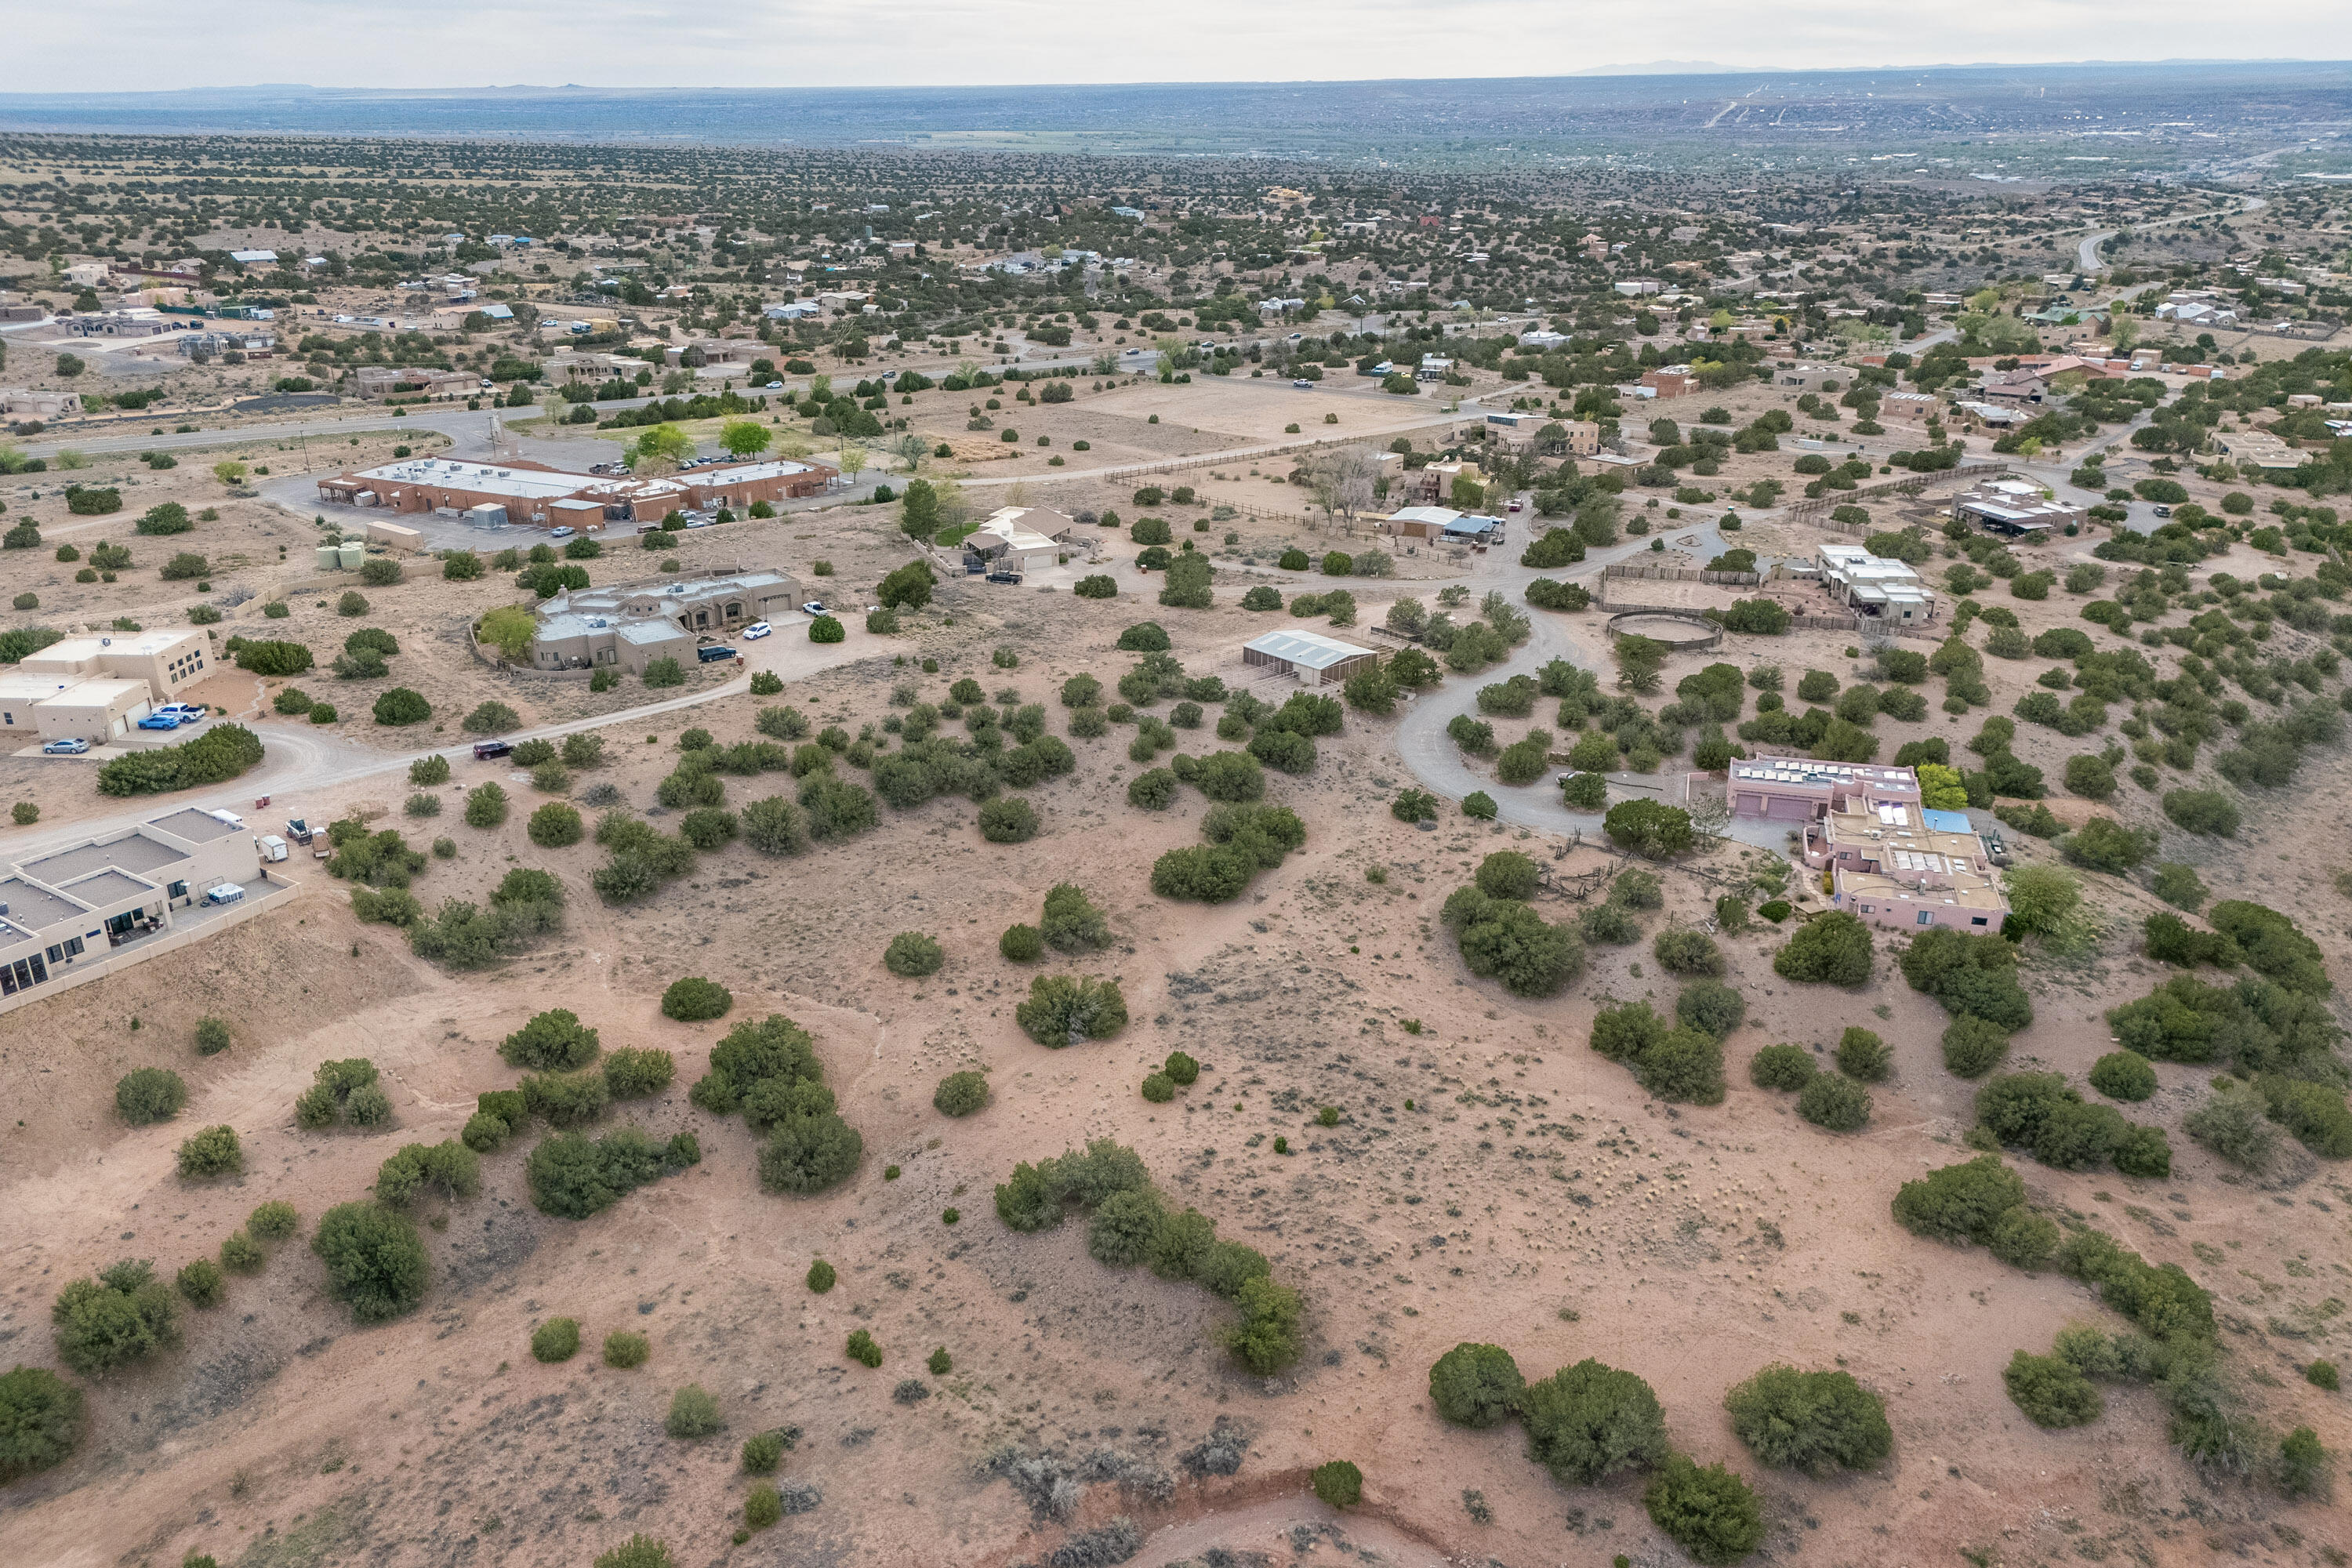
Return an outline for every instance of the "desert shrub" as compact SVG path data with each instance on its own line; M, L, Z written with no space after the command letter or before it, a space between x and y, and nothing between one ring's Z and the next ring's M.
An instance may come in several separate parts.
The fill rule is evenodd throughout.
M1736 1030L1745 1016L1745 998L1738 990L1717 981L1703 979L1687 984L1677 995L1675 1007L1678 1021L1686 1026L1702 1031L1719 1041Z
M971 1070L962 1070L945 1076L936 1088L933 1100L934 1108L944 1115L960 1118L974 1113L984 1107L989 1098L987 1080L983 1074Z
M1582 968L1583 950L1572 925L1547 923L1529 905L1514 900L1492 898L1475 886L1460 889L1447 900L1442 918L1454 933L1464 960L1473 975L1498 979L1516 994L1550 995L1573 980Z
M2265 1073L2255 1079L2255 1087L2267 1104L2269 1116L2315 1153L2332 1160L2352 1157L2352 1108L2347 1108L2344 1092L2331 1085L2291 1079Z
M218 1017L207 1016L199 1019L194 1026L194 1037L195 1047L201 1056L211 1056L227 1050L231 1044L231 1033L226 1023Z
M350 1306L356 1320L363 1324L384 1321L410 1310L421 1301L429 1279L430 1263L417 1230L406 1218L377 1204L348 1203L335 1206L321 1216L311 1247L326 1267L331 1295Z
M2268 1164L2276 1146L2276 1134L2257 1095L2246 1089L2219 1089L2187 1115L2182 1125L2190 1138L2223 1160L2248 1170L2261 1170Z
M560 1363L570 1359L579 1350L581 1340L579 1324L575 1319L559 1317L549 1320L533 1331L530 1343L530 1352L535 1360L544 1363Z
M2055 1223L2021 1205L2003 1212L1993 1224L1986 1244L1997 1258L2030 1272L2045 1266L2056 1249L2060 1236Z
M501 1042L499 1055L509 1066L537 1071L571 1071L584 1066L597 1056L599 1046L598 1031L582 1024L575 1013L559 1008L539 1013Z
M1430 1368L1429 1389L1433 1408L1446 1421L1474 1429L1495 1426L1513 1414L1526 1382L1509 1353L1497 1345L1463 1342L1443 1354Z
M1799 1113L1809 1121L1834 1132L1853 1132L1867 1124L1872 1105L1871 1095L1855 1081L1840 1074L1819 1074L1804 1085L1799 1096Z
M2118 1050L2100 1057L2088 1075L2092 1088L2110 1099L2132 1102L2143 1101L2153 1096L2158 1085L2152 1065L2145 1058L2131 1050Z
M806 1287L814 1293L824 1294L831 1289L836 1279L836 1273L831 1263L820 1258L813 1262L805 1279Z
M1856 987L1869 981L1874 950L1870 931L1856 916L1842 911L1831 911L1808 920L1774 955L1774 971L1790 981Z
M625 1126L594 1142L576 1131L560 1131L541 1142L526 1161L525 1173L536 1208L562 1218L581 1219L602 1211L634 1189L697 1163L700 1151L688 1134L679 1134L667 1146L634 1126Z
M2095 1386L2072 1363L2058 1357L2035 1355L2019 1349L2001 1374L2010 1397L2028 1418L2046 1429L2085 1425L2097 1419L2103 1411L2103 1401Z
M1851 1079L1864 1082L1883 1081L1891 1068L1892 1051L1875 1032L1857 1026L1847 1026L1843 1032L1835 1056L1838 1069Z
M1342 1509L1355 1506L1361 1500L1362 1479L1360 1468L1349 1460L1332 1460L1316 1467L1310 1477L1311 1487L1315 1496L1328 1506Z
M614 1331L607 1335L602 1346L602 1359L607 1366L625 1370L644 1364L650 1353L649 1341L645 1335L627 1331Z
M184 1266L176 1273L174 1283L179 1294L192 1305L199 1309L208 1309L217 1305L225 1297L225 1279L220 1266L206 1258L197 1258Z
M770 1430L756 1434L746 1439L740 1450L740 1465L744 1473L753 1475L772 1475L780 1464L783 1454L793 1444L783 1430Z
M682 1440L695 1440L711 1436L723 1429L724 1423L714 1398L698 1384L688 1384L675 1392L664 1421L664 1429L670 1437Z
M247 1228L255 1237L274 1242L291 1237L299 1227L299 1215L291 1204L274 1200L258 1205L248 1216Z
M732 994L724 986L699 977L684 977L671 983L663 994L661 1009L665 1016L677 1020L688 1022L708 1020L724 1016L732 1006Z
M530 1074L521 1080L520 1090L529 1113L562 1129L587 1125L602 1117L610 1105L610 1091L604 1074L596 1072Z
M1777 1468L1801 1469L1822 1478L1840 1468L1865 1470L1889 1456L1893 1439L1882 1399L1861 1385L1849 1373L1835 1371L1804 1373L1783 1363L1766 1367L1727 1393L1724 1401L1737 1436L1762 1463Z
M2319 948L2286 916L2260 904L2241 900L2225 900L2214 905L2207 917L2215 931L2235 942L2247 965L2288 990L2323 995L2332 988Z
M759 1152L758 1167L761 1184L768 1190L803 1195L831 1188L853 1173L863 1155L863 1136L835 1111L790 1116L776 1125Z
M452 1201L478 1194L480 1184L478 1154L459 1142L451 1140L434 1145L409 1143L381 1163L374 1189L378 1203L395 1207L404 1207L420 1190L436 1187Z
M1761 1047L1750 1059L1750 1078L1759 1087L1790 1091L1801 1089L1819 1075L1811 1053L1800 1045L1782 1043Z
M2015 978L2017 947L1993 935L1973 936L1948 928L1933 928L1916 935L1899 961L1907 984L1933 998L1952 1014L1977 1016L2012 1032L2026 1027L2032 1020L2032 1005Z
M186 1180L205 1180L242 1171L242 1153L238 1137L233 1129L224 1124L201 1130L183 1142L175 1158L179 1175Z
M624 1048L610 1053L604 1059L603 1070L607 1090L613 1099L642 1098L661 1092L674 1080L675 1064L671 1053L656 1048Z
M1017 923L1006 929L1001 937L999 946L1001 955L1009 961L1018 963L1033 962L1043 955L1045 945L1043 936L1034 927Z
M1589 1358L1527 1385L1517 1401L1532 1461L1544 1465L1562 1485L1590 1486L1620 1470L1655 1464L1669 1451L1663 1412L1652 1388L1639 1376Z
M1111 935L1106 917L1076 885L1066 882L1057 884L1045 896L1039 929L1043 941L1059 952L1078 953L1097 951L1110 945Z
M1718 1464L1701 1467L1682 1453L1669 1453L1643 1491L1643 1504L1654 1524L1696 1563L1713 1567L1738 1563L1762 1543L1765 1531L1760 1502L1746 1482Z
M188 1095L184 1082L177 1074L165 1068L142 1068L124 1075L116 1085L115 1100L118 1112L130 1125L142 1126L170 1119L184 1107Z
M1957 1077L1972 1079L1984 1076L2003 1061L2009 1047L2009 1035L1998 1026L1970 1014L1954 1017L1943 1032L1941 1043L1946 1067Z
M0 1485L57 1466L69 1457L80 1437L83 1422L83 1395L79 1390L46 1369L18 1365L0 1379Z
M884 1358L883 1352L867 1330L860 1329L851 1331L845 1342L845 1353L847 1357L869 1368L878 1368Z
M68 1367L86 1375L100 1375L178 1343L178 1308L173 1290L154 1278L152 1265L144 1260L125 1260L102 1270L97 1277L75 1279L61 1290L52 1305L53 1330L59 1355Z
M1038 976L1033 980L1028 999L1015 1005L1015 1019L1033 1040L1052 1049L1112 1037L1128 1024L1128 1010L1116 980L1067 976Z
M258 1273L267 1264L267 1253L247 1231L239 1229L224 1239L219 1249L220 1258L223 1267L232 1272L242 1274Z
M1895 1220L1915 1234L1951 1243L1989 1243L2002 1216L2024 1204L2024 1184L1995 1154L1988 1153L1965 1163L1943 1167L1920 1179L1903 1183L1892 1205Z
M911 978L927 976L937 972L944 963L944 952L936 942L920 932L908 931L899 933L891 940L884 953L885 967L893 974Z
M550 801L537 808L527 821L527 834L532 843L543 847L562 847L579 843L586 834L579 810L564 802Z
M1007 796L983 803L979 809L977 820L983 839L992 843L1014 844L1026 842L1035 836L1039 827L1037 816L1030 803L1017 796Z
M1713 938L1694 928L1675 927L1661 931L1653 942L1653 952L1662 969L1672 974L1714 977L1724 972L1724 959Z

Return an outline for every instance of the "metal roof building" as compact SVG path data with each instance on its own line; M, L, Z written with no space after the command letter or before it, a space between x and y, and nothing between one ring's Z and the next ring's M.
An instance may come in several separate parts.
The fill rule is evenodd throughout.
M1277 674L1295 677L1305 684L1320 685L1345 680L1360 669L1376 666L1379 658L1373 651L1310 631L1280 630L1265 634L1244 646L1244 663L1272 669Z

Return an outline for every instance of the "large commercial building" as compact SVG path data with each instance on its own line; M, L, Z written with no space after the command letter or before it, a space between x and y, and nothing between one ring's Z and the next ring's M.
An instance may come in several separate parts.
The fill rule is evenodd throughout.
M126 735L137 721L188 687L207 678L216 668L206 634L194 627L67 638L26 657L0 678L0 744L17 735L50 740L76 738L104 745Z
M792 459L771 459L716 465L660 478L571 473L527 459L490 462L418 458L319 480L321 500L406 513L433 512L457 517L485 508L500 509L509 525L599 527L609 521L658 522L670 512L720 508L744 510L756 502L773 502L823 493L838 471L827 465Z
M607 667L639 675L649 663L665 656L686 661L704 634L722 636L791 612L799 601L799 586L790 575L772 571L745 571L722 575L656 581L560 593L541 605L531 656L533 668L545 670L586 669Z

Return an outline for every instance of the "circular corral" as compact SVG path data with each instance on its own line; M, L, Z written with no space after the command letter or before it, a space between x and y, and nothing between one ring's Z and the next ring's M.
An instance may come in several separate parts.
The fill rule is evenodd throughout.
M1662 643L1678 651L1711 649L1718 646L1724 634L1722 626L1700 615L1653 610L1633 610L1614 615L1606 624L1605 630L1609 636L1639 635Z

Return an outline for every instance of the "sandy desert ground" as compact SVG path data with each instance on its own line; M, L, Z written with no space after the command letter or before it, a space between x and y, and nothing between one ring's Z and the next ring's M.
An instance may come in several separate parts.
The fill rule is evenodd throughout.
M2202 1477L2168 1447L2154 1394L2111 1389L2095 1426L2046 1433L2025 1421L2000 1385L2015 1350L2080 1320L2121 1326L2081 1285L1910 1236L1889 1215L1895 1186L1965 1156L1974 1089L1940 1064L1945 1015L1905 984L1882 938L1874 973L1853 993L1789 984L1769 926L1722 939L1746 1022L1727 1040L1730 1091L1720 1106L1666 1106L1586 1047L1594 1013L1613 1000L1672 1001L1645 938L1703 919L1773 852L1729 841L1670 868L1643 942L1595 945L1567 992L1542 1001L1471 977L1435 919L1488 851L1518 848L1555 874L1539 907L1567 920L1570 889L1621 859L1595 842L1453 813L1423 832L1391 818L1402 719L1351 714L1305 777L1270 776L1307 843L1225 905L1157 898L1148 872L1162 850L1198 842L1203 802L1189 791L1166 813L1130 806L1130 730L1073 742L1070 776L1032 791L1040 835L1021 846L982 840L969 800L884 810L876 831L776 859L739 841L644 904L608 909L588 889L594 845L533 846L519 809L502 828L467 829L459 792L499 777L526 807L541 798L504 764L463 764L412 840L450 834L458 846L417 878L425 905L481 896L511 867L545 867L569 893L562 938L487 973L450 974L417 960L396 931L354 921L345 888L305 861L287 909L179 953L0 1018L1 1341L11 1361L50 1366L48 1303L67 1279L136 1257L168 1273L283 1198L303 1212L364 1196L378 1164L406 1142L455 1136L475 1095L510 1085L498 1042L541 1008L574 1009L607 1048L655 1046L677 1059L672 1088L611 1119L694 1132L703 1161L583 1222L532 1208L522 1167L534 1131L483 1160L484 1190L422 1209L433 1283L419 1310L377 1329L328 1300L320 1265L299 1242L184 1315L184 1343L135 1369L88 1383L89 1427L69 1464L0 1490L0 1552L12 1562L174 1567L191 1551L244 1567L580 1563L644 1530L686 1563L980 1565L1047 1562L1085 1531L1125 1516L1147 1534L1139 1562L1643 1564L1685 1561L1645 1516L1637 1480L1559 1486L1525 1454L1516 1426L1469 1432L1434 1415L1431 1362L1461 1341L1503 1344L1531 1377L1591 1355L1656 1387L1677 1447L1747 1474L1766 1501L1763 1560L1822 1564L2337 1562L2352 1546L2342 1513ZM2351 1203L2340 1166L2288 1160L2266 1181L2221 1164L2180 1132L2205 1074L2160 1064L2162 1088L2133 1115L2168 1131L2168 1181L2014 1163L2035 1203L2181 1266L2214 1293L2225 1347L2254 1407L2352 1446L2339 1398L2304 1383L2301 1365L2339 1341ZM1150 603L1148 577L1108 603L955 582L898 637L792 681L782 697L725 696L644 723L615 717L605 764L574 784L610 784L642 811L688 725L753 739L758 709L786 702L816 722L860 730L963 676L1047 707L1065 678L1090 671L1108 683L1119 629L1148 617L1192 671L1243 685L1239 644L1286 618L1237 607L1240 586L1330 584L1239 559L1295 537L1297 528L1244 519L1209 612ZM1087 1258L1082 1223L1021 1236L989 1199L1018 1163L1108 1136L1134 1145L1158 1184L1258 1248L1307 1300L1305 1353L1280 1375L1248 1375L1212 1342L1229 1312L1213 1296ZM687 1100L724 1030L772 1012L813 1035L864 1159L848 1182L808 1198L761 1190L740 1118L719 1119ZM290 619L238 605L219 630L286 629L331 647L354 624L399 636L394 681L309 684L358 714L394 681L421 687L451 719L485 697L512 702L530 725L594 717L583 691L494 675L466 652L463 628L513 595L417 573L351 622L290 591ZM2255 898L2294 916L2339 972L2352 960L2352 911L2332 878L2351 797L2339 752L2308 764L2294 788L2250 799L2233 841L2166 833L2218 897ZM1724 1390L1769 1362L1844 1368L1887 1400L1892 1459L1842 1480L1768 1471L1740 1447L1721 1407ZM2131 883L2094 878L2103 935L2088 953L2030 959L2036 1020L2008 1064L2080 1077L2110 1047L2105 1009L2143 994L2162 973L2137 952L2137 922L2161 905ZM1808 1125L1745 1071L1755 1049L1778 1041L1831 1046L1849 1023L1885 1036L1895 1051L1868 1127L1845 1137ZM798 574L827 558L857 588L905 556L887 510L850 508L710 531ZM1033 973L1093 972L1120 982L1132 1022L1114 1038L1053 1052L1014 1024ZM137 543L209 550L257 589L285 589L309 524L259 502L231 502L196 534ZM1021 966L998 953L997 933L1073 880L1107 910L1114 945ZM318 1132L295 1126L290 1105L322 1059L375 1062L395 1110L391 1127ZM817 1500L771 1530L732 1544L745 1488L736 1447L749 1435L798 1427L780 1478ZM4 564L38 589L44 616L164 618L176 584L99 595L41 560ZM1677 657L1675 681L1715 658L1858 678L1843 637L1736 637L1718 655ZM577 1317L591 1347L615 1328L652 1342L646 1365L542 1364L527 1349L549 1317ZM35 760L0 759L0 786L44 802L43 828L110 809ZM191 1102L172 1122L131 1128L111 1109L125 1071L168 1065ZM173 1152L191 1128L226 1122L245 1140L242 1176L184 1184ZM1340 1520L1305 1497L1304 1473L1335 1457L1362 1467L1367 1504ZM670 1393L697 1381L718 1399L725 1433L698 1444L663 1435ZM736 997L719 1023L678 1024L656 1004L686 974L723 981ZM1538 612L1541 637L1604 673L1601 618ZM1511 550L1462 562L1416 560L1478 592L1526 581ZM987 1073L989 1106L952 1121L929 1103L931 1087L965 1068ZM1983 713L1874 724L1885 756L1905 740L1946 735L1957 750ZM2053 778L2091 742L2021 724L2018 752ZM947 965L926 980L889 974L885 943L920 930ZM1795 553L1819 536L1792 524L1669 552L1696 564L1718 542ZM213 483L198 464L126 490L129 515ZM1118 505L1131 485L1077 480L1032 492L1037 503ZM1171 1048L1203 1071L1173 1102L1137 1085ZM2027 631L2082 626L2069 594L2011 605ZM1439 583L1350 581L1366 620ZM397 776L324 793L313 819L404 793ZM2003 713L2049 660L1986 661ZM1171 390L1144 386L1071 406L1135 420ZM1404 710L1466 710L1485 677L1453 676ZM728 805L790 790L776 776L728 779ZM228 1051L200 1057L197 1018L229 1020ZM2164 825L2133 786L2113 808L2132 824ZM352 742L395 752L457 737L373 736ZM2274 564L2248 551L2204 564L2250 576ZM863 1327L884 1348L880 1368L845 1358ZM821 1256L841 1282L815 1296L802 1282Z

